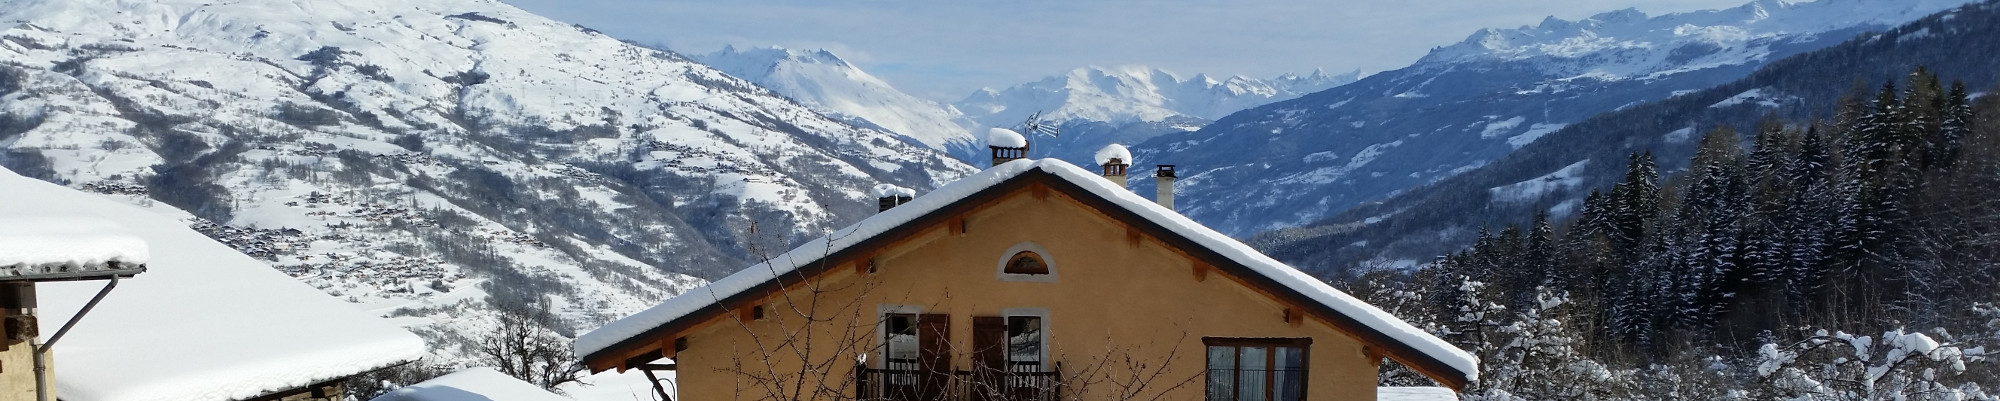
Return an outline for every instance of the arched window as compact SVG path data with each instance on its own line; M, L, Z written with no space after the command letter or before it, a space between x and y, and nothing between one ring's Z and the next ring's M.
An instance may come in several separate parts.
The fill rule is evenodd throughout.
M1049 274L1049 270L1048 265L1038 253L1031 251L1020 251L1011 256L1003 272L1009 274L1021 274L1040 275Z
M1058 262L1047 249L1033 242L1022 242L1014 245L1001 254L996 267L997 278L1002 281L1023 282L1054 282L1059 272Z

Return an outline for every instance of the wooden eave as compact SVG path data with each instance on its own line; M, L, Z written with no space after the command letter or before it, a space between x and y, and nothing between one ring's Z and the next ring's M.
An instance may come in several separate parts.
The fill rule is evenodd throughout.
M631 366L671 355L674 351L664 345L711 320L731 317L733 311L753 305L772 294L776 294L852 263L865 263L881 249L924 233L927 227L946 225L1009 194L1026 189L1042 198L1050 190L1059 192L1114 220L1138 229L1167 247L1194 259L1198 275L1211 269L1291 306L1295 306L1369 345L1374 350L1455 390L1461 390L1468 384L1467 375L1417 349L1367 325L1222 254L1054 174L1040 169L1033 169L821 258L802 264L795 270L726 297L717 303L616 343L582 358L593 373L614 369L623 370Z

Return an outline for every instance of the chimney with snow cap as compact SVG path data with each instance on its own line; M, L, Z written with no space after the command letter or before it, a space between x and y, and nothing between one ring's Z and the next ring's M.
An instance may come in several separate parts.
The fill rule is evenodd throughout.
M1133 158L1129 150L1122 145L1113 143L1097 151L1095 155L1095 160L1102 168L1102 175L1120 187L1125 187L1127 182L1127 169L1130 165Z
M1029 145L1026 137L1015 131L1003 128L991 128L988 134L989 147L992 153L992 165L997 166L1011 161L1025 158Z
M914 198L915 194L914 190L897 186L892 184L878 184L871 190L871 194L878 199L878 213L909 202Z
M1156 184L1156 203L1170 210L1174 210L1174 184L1177 179L1176 173L1174 169L1175 165L1163 164L1159 164L1157 168L1155 176Z

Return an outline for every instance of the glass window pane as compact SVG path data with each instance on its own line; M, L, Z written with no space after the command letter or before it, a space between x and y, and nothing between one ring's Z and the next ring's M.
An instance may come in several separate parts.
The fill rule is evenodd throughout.
M1224 346L1208 346L1207 401L1233 401L1236 347Z
M1043 367L1042 355L1045 338L1041 316L1012 316L1007 318L1007 328L1006 369L1013 372L1041 372Z
M1268 349L1261 347L1242 347L1238 360L1238 366L1239 370L1237 388L1238 396L1237 401L1266 401L1266 385L1268 378Z
M1304 365L1304 354L1302 349L1294 347L1276 347L1277 357L1273 359L1276 366L1273 370L1276 401L1301 401L1303 394L1303 387L1306 371Z
M1228 346L1209 346L1208 351L1209 369L1235 369L1235 363L1236 347Z
M910 314L890 314L886 316L883 368L891 370L916 370L919 356L919 345L915 321L917 316ZM914 374L889 374L889 385L910 385L916 383Z

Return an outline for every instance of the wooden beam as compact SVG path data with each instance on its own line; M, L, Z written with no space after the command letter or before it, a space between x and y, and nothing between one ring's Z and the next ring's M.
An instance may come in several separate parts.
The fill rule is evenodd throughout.
M608 370L618 369L622 373L623 369L612 361L603 359L591 360L586 359L585 362L593 372L600 372Z

